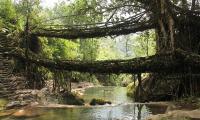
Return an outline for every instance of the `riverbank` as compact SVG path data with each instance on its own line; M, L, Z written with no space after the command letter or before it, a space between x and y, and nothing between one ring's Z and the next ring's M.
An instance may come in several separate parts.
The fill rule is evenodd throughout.
M164 114L162 114L152 115L147 118L147 120L200 120L200 98L186 98L188 99L184 99L173 102L152 102L148 104L155 104L163 106L167 106L167 108Z
M101 85L94 85L93 83L89 82L80 82L78 83L74 83L70 84L73 86L71 86L72 88L72 92L78 95L82 96L84 93L85 89L93 87L97 87Z
M66 101L81 100L82 97L84 93L85 89L92 87L93 87L97 86L92 83L88 82L71 83L71 89L72 93L54 93L52 87L51 83L53 82L49 81L46 86L46 87L40 90L26 89L20 90L16 90L14 95L9 98L9 101L4 99L3 98L0 102L0 110L3 109L7 109L20 108L25 107L31 105L32 107L33 103L35 105L40 105L44 106L50 104L68 104L63 102ZM70 103L70 105L73 105L73 103ZM3 104L2 102L3 100Z
M200 118L200 109L197 109L200 107L195 106L185 105L175 102L152 102L148 103L137 103L125 104L121 106L147 106L150 108L157 108L157 110L160 110L160 108L165 108L162 110L166 110L164 114L158 114L153 111L152 112L153 115L149 116L146 120L199 120ZM102 109L104 112L104 109L108 109L108 111L119 107L118 105L98 106L84 106L64 105L56 104L52 104L50 105L42 106L38 105L32 106L27 106L19 109L13 110L7 110L3 112L0 112L0 118L2 117L11 116L15 118L21 118L19 117L30 118L40 116L42 116L43 114L47 114L42 110L64 110L62 111L69 110L74 110L74 111L82 109L88 110L89 109L93 110L94 109ZM123 107L122 107L123 109L125 108ZM136 116L138 114L137 112ZM135 115L134 113L133 117Z
M200 99L196 98L183 99L178 101L160 102L138 103L131 101L126 95L126 88L122 87L113 87L109 86L103 87L105 86L97 87L89 83L83 83L79 84L72 84L72 91L77 92L86 92L83 95L84 100L87 100L86 103L94 98L101 98L112 101L114 103L111 105L105 105L101 106L99 105L95 106L91 106L87 104L81 106L50 103L46 104L39 104L35 103L22 107L11 110L0 111L0 117L12 117L16 118L20 117L29 118L35 117L43 118L43 116L51 120L48 116L53 114L56 118L65 119L66 114L75 115L70 117L69 116L69 120L73 118L78 120L76 116L78 113L82 116L91 115L86 118L92 117L96 118L96 116L105 117L105 119L110 118L116 118L120 120L125 117L132 119L134 116L139 120L143 119L152 120L180 120L199 119L200 117L197 115L200 115L199 111L200 105ZM78 116L79 119L83 117ZM117 112L118 114L113 114ZM36 118L32 119L37 120ZM141 118L139 119L139 117L143 117Z
M35 112L34 113L35 109L40 108L68 108L81 107L85 107L89 105L78 106L76 105L70 105L47 102L52 93L51 92L51 86L48 86L47 87L40 90L36 90L26 89L17 91L15 92L19 95L13 96L16 98L17 96L20 101L16 100L13 99L13 100L9 102L3 99L1 100L5 103L4 104L2 103L0 107L1 107L0 112L0 118L3 117L9 116L20 117L33 117L37 115L39 115L39 113ZM81 82L77 83L71 83L72 93L80 97L84 95L85 88L86 89L91 87L95 87L95 85L93 83L87 82ZM30 100L25 100L24 97L29 97ZM48 85L49 85L52 83L48 83ZM46 95L47 93L48 95L48 96ZM48 98L45 98L46 97Z

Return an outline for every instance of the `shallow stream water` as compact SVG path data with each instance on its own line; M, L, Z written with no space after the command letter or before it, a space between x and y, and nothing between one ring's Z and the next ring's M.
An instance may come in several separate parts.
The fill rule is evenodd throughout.
M30 116L31 117L18 118L11 115L11 116L4 117L0 118L2 120L145 120L149 115L154 114L162 113L164 112L166 108L158 106L143 104L138 103L134 103L132 99L126 96L126 88L122 87L95 87L91 88L87 88L83 97L86 102L88 102L93 98L99 98L107 100L112 101L112 105L96 106L93 107L89 106L76 107L68 108L32 108L27 111Z

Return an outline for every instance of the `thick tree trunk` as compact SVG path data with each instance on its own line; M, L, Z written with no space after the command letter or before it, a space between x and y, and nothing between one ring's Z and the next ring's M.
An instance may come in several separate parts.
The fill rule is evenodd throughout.
M185 15L179 16L178 19L173 16L168 6L167 0L156 0L156 8L154 12L154 16L156 17L157 21L156 33L157 35L157 54L169 52L167 51L173 51L179 48L184 49L182 50L193 52L199 54L200 42L199 43L200 34L199 30L200 26L192 21L195 17L191 15L192 16ZM198 76L194 76L193 73L192 68L194 68L190 65L184 65L182 66L183 72L178 74L172 73L165 73L167 74L159 73L155 73L150 75L149 79L143 80L142 87L143 85L144 89L143 93L141 93L141 86L138 86L137 90L136 91L136 101L149 101L169 100L190 95L200 95L199 91L200 91L199 87L196 86L200 84L198 80L200 77ZM187 5L186 0L182 0L182 6L184 9L188 9Z
M171 14L168 10L167 7L168 9L167 5L168 6L166 2L166 1L161 0L157 0L157 10L155 14L156 17L157 15L157 26L156 30L158 35L157 42L158 40L157 45L158 49L157 49L158 51L156 52L161 53L165 52L164 53L168 51L174 51L175 49L174 31L174 20Z

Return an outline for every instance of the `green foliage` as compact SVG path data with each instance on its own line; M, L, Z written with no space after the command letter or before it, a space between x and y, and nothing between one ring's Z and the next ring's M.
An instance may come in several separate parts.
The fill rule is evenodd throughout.
M53 9L53 13L51 13L50 19L53 18L60 18L58 19L57 19L53 22L66 24L68 25L79 24L84 24L97 22L102 20L102 15L96 14L94 14L97 8L96 9L97 2L96 0L92 0L88 1L84 0L77 0L72 3L73 4L68 4L64 2L60 2L62 3L56 5ZM62 16L64 17L59 17Z
M102 60L115 59L119 58L119 55L115 40L114 40L110 38L101 38L99 41L99 49L97 57L97 60Z
M156 44L155 39L155 32L152 30L148 31L146 31L142 33L128 35L126 36L121 36L114 39L109 38L103 39L100 40L99 49L99 53L97 57L98 60L117 59L128 59L136 57L140 57L154 55L156 51L155 48Z
M31 30L35 28L37 26L39 26L41 21L43 17L41 16L41 12L42 8L39 6L40 2L40 0L19 0L15 5L15 6L17 12L17 16L20 24L19 28L23 30L25 27L27 22L27 18L28 18L29 26Z
M95 39L90 39L88 40L80 40L80 51L82 60L87 60L91 61L94 60L92 61L96 60L98 53L99 43L100 42Z
M74 42L62 39L48 38L49 39L45 38L41 38L42 46L43 49L42 54L44 56L47 58L58 60L57 59L61 60L59 59L67 60L65 59L72 60L77 59L79 56L79 52L78 54L79 48L79 44Z
M15 7L12 2L12 0L0 0L0 25L1 29L3 27L7 29L12 29L16 28L17 23L17 19Z
M97 74L95 75L101 84L107 86L123 86L123 81L131 81L132 77L131 79L131 75L123 74L118 74L120 75L114 74L108 74L110 75L102 74Z
M155 40L156 40L155 36L155 32L151 30L152 31L146 31L142 33L138 36L134 38L129 38L134 40L132 40L133 42L133 48L132 48L134 52L135 56L135 57L139 57L148 56L155 54L156 50L155 49L156 44Z
M6 27L13 26L17 27L19 29L24 30L27 20L25 19L29 18L30 30L34 30L35 27L41 26L45 24L67 25L82 24L90 24L90 27L94 23L105 21L110 15L110 13L105 13L106 7L101 10L99 7L102 5L106 5L107 7L111 7L115 5L123 3L123 1L111 1L112 3L105 4L104 2L93 0L77 0L69 4L62 2L58 4L53 8L44 9L40 7L40 0L20 0L14 4L12 0L0 0L0 27L2 26ZM39 38L42 46L42 50L40 56L54 60L82 60L93 61L97 60L120 59L125 59L142 56L146 56L151 55L155 53L155 36L154 31L147 31L136 36L134 35L124 36L116 38L106 37L108 38L88 39L81 39L73 41L56 38ZM122 75L117 75L113 74L109 75L101 75L85 73L73 72L63 72L64 76L73 81L95 81L100 80L103 84L108 85L121 85L122 81L127 80L131 80L130 75L120 74ZM33 68L33 72L38 73L42 78L43 72L47 72L47 71L42 68ZM116 14L111 21L116 20L116 21L120 20ZM53 74L49 72L47 76L51 78ZM52 26L51 28L58 27L60 26ZM42 72L41 74L38 72Z
M43 51L42 55L48 58L55 59L55 60L59 59L68 60L84 60L91 61L96 60L98 54L99 42L95 39L91 39L85 40L81 39L74 42L66 40L58 39L55 38L53 39L42 38ZM69 24L67 25L77 24L92 23L101 20L101 17L97 15L93 15L92 18L90 13L94 10L92 9L88 10L84 10L89 6L96 8L95 7L95 0L92 0L89 2L82 0L78 0L71 4L67 4L64 2L62 2L54 7L53 10L46 9L47 13L48 13L47 18L50 19L49 23L52 24ZM91 74L85 73L73 72L67 76L67 77L73 81L92 81L96 83L98 83L95 76ZM80 15L81 14L84 16L77 16L75 15ZM66 16L64 17L59 17L61 16ZM55 18L59 18L60 19L55 19Z
M72 73L71 77L68 77L74 82L80 82L84 81L91 82L95 84L99 84L98 80L97 79L96 75L88 73L73 72Z

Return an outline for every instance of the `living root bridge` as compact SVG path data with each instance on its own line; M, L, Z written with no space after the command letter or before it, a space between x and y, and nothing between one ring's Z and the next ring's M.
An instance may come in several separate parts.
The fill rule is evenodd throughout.
M124 35L132 33L135 33L139 31L143 31L145 30L152 29L155 27L154 22L150 21L151 20L135 24L129 21L127 21L124 23L119 24L115 25L109 26L104 25L100 27L92 27L88 28L86 27L87 25L80 28L76 28L79 26L74 27L72 26L63 26L67 28L53 28L38 28L31 33L32 36L45 37L51 37L68 39L72 39L83 38L81 39L88 38L103 37L107 36L118 35Z
M84 61L72 61L67 60L59 61L55 61L47 59L42 59L32 55L27 58L25 56L23 51L12 52L8 53L3 53L6 55L16 57L27 62L36 64L36 65L45 67L53 70L54 69L72 71L86 72L95 73L148 73L179 73L188 72L188 70L192 71L193 73L197 73L199 72L200 64L200 56L196 54L190 53L179 49L172 52L167 53L163 54L155 55L149 57L145 57L135 58L127 60L116 60L96 61L92 62Z

